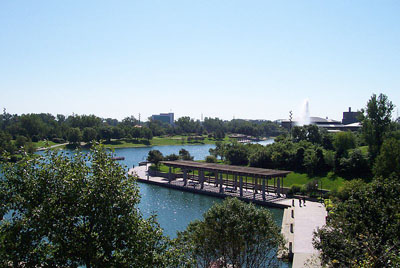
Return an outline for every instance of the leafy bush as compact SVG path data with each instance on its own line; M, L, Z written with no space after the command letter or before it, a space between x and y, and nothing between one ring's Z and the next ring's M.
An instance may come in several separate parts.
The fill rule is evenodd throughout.
M300 193L301 191L301 186L296 184L293 184L290 188L288 192L288 195L293 195L297 193Z
M65 143L65 140L61 138L53 138L52 141L56 143Z
M210 155L206 157L205 161L208 163L217 163L217 160L215 156L212 156Z
M164 157L165 160L170 161L175 161L179 159L179 156L173 153L173 154L168 155Z

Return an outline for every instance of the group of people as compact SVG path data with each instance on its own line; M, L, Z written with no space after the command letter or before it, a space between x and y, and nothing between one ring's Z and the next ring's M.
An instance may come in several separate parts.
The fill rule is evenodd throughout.
M303 202L303 206L307 206L304 204L306 204L306 200L305 197L300 198L298 199L299 201L299 207L302 207L302 200ZM294 199L293 201L293 207L294 205Z

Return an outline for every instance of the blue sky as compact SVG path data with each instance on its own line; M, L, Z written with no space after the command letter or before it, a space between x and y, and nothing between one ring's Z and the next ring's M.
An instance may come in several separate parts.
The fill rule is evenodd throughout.
M0 1L0 108L4 107L11 113L94 114L103 117L122 118L140 113L144 119L155 113L173 111L177 117L188 115L194 118L207 117L261 119L287 118L291 109L297 117L304 99L309 99L311 115L340 119L343 113L350 105L354 110L362 108L373 93L385 93L396 106L400 106L400 1L172 1L98 1Z

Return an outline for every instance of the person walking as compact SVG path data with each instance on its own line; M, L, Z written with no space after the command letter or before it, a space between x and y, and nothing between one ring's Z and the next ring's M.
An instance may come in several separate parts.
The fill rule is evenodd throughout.
M303 204L305 207L306 200L304 195L303 198Z

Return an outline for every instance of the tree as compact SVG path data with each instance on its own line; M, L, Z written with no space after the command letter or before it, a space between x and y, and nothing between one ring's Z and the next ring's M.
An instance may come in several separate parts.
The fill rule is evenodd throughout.
M190 155L190 152L182 148L179 152L179 159L184 160L192 161L194 158L194 157Z
M366 267L398 267L392 262L397 261L398 264L400 253L400 197L398 193L400 192L400 183L398 178L381 179L379 178L372 183L364 185L358 183L358 188L354 188L347 200L338 203L330 215L326 225L316 232L313 243L315 248L321 251L321 257L322 263L334 267ZM360 265L367 259L368 265L364 266Z
M108 126L104 127L103 126L100 130L100 136L103 140L104 139L108 142L110 142L113 135L113 132L112 127Z
M162 154L159 150L150 150L148 154L147 161L148 161L156 165L157 169L159 167L160 163L164 158Z
M70 128L69 132L68 133L68 141L75 144L80 142L82 140L82 136L81 132L79 128Z
M373 169L375 176L379 176L388 177L393 173L399 177L400 177L400 139L390 138L384 141L381 147L380 153L376 159Z
M351 149L355 148L356 144L356 140L354 135L352 132L348 131L346 132L340 132L335 134L333 141L333 145L339 156L346 155L348 150Z
M384 138L387 132L391 129L392 123L391 119L392 113L394 106L387 96L381 93L378 97L374 93L371 98L368 102L366 108L361 110L362 114L361 113L362 132L366 142L369 147L369 152L373 160L377 157Z
M88 154L78 153L72 157L58 152L47 152L44 158L35 158L25 157L16 164L2 163L2 172L5 176L0 182L0 218L6 217L0 224L0 267L14 266L39 267L43 266L56 267L77 267L83 265L89 267L169 267L174 259L173 251L167 251L168 242L154 218L144 219L137 207L140 199L138 186L134 178L126 175L126 170L111 158L111 154L101 147L96 147Z
M233 142L235 143L229 144L226 147L225 155L227 162L228 160L230 164L235 165L247 165L249 161L248 158L249 158L249 154L248 150L245 145L241 144L237 142Z
M96 140L97 135L97 131L93 128L89 127L85 127L83 130L82 140L85 142L90 142L94 140Z
M284 239L280 233L280 229L275 223L269 211L263 208L258 208L251 204L247 204L235 198L224 200L222 203L216 204L205 213L203 220L198 220L190 223L185 231L178 233L177 243L183 250L187 258L192 258L196 260L197 267L209 267L217 262L223 263L223 267L272 267L277 266L276 254L278 247L283 246Z
M149 141L153 138L153 134L151 130L148 128L142 128L143 133L143 137Z
M249 164L251 167L266 168L270 168L272 165L272 160L270 155L264 148L259 150L258 150L251 154L250 153L249 160Z

